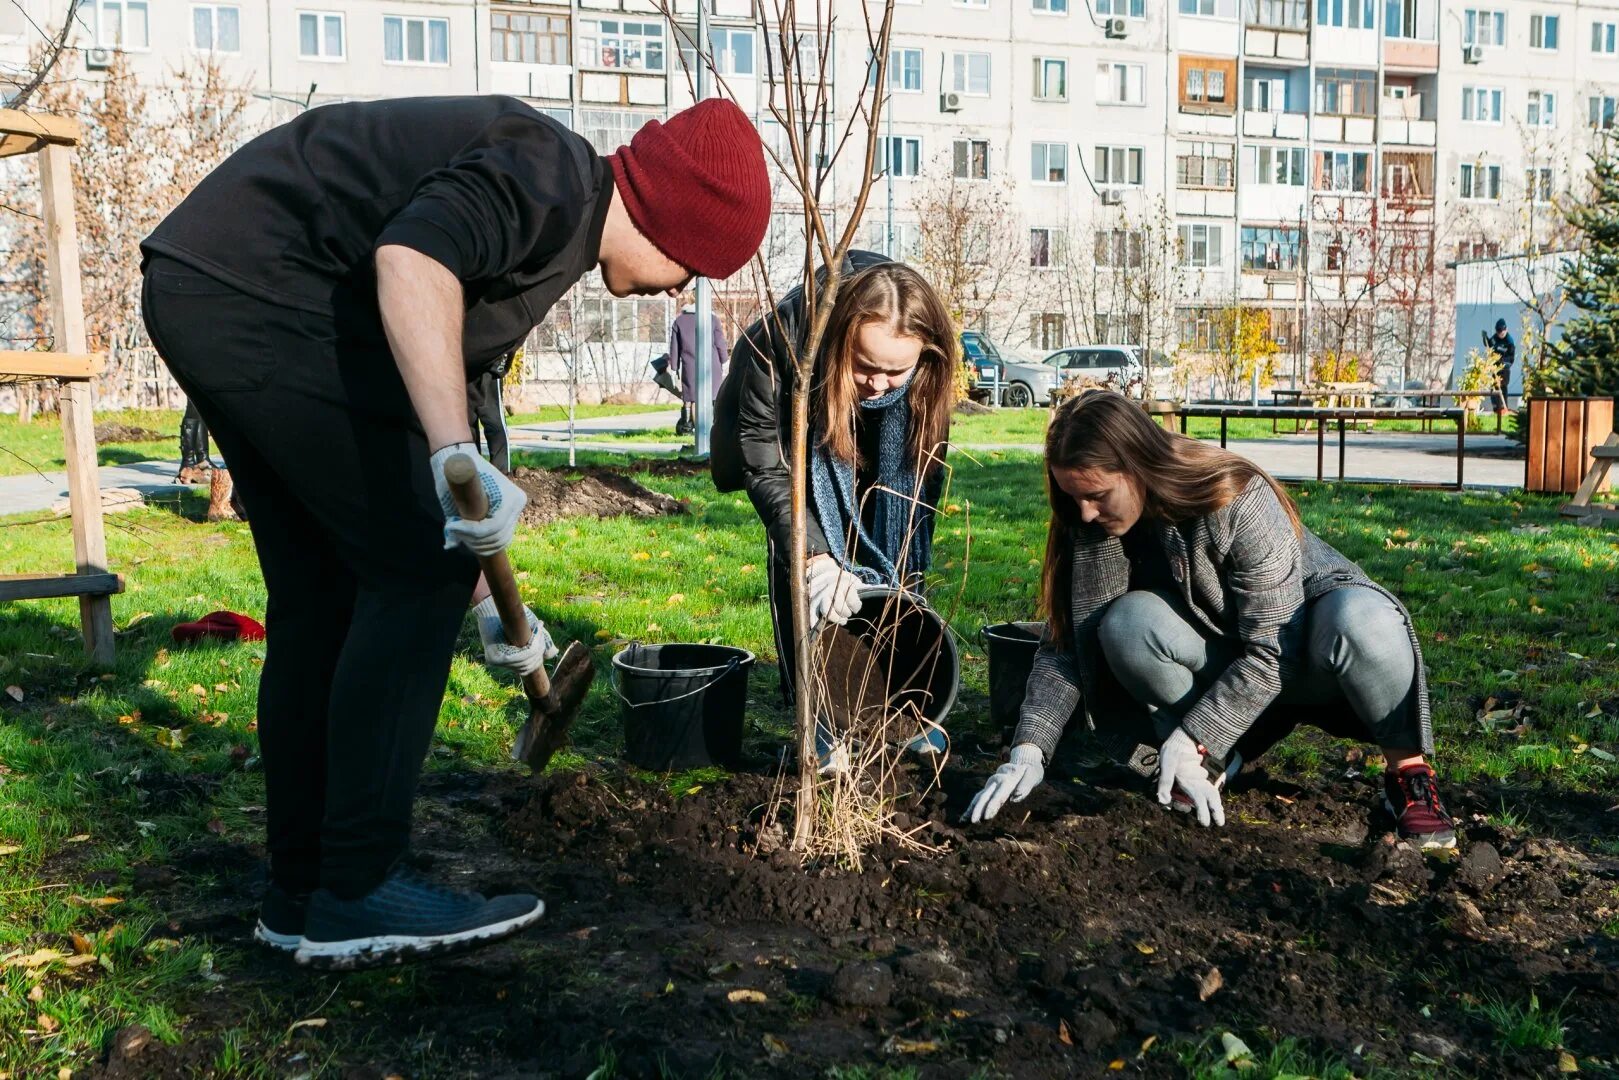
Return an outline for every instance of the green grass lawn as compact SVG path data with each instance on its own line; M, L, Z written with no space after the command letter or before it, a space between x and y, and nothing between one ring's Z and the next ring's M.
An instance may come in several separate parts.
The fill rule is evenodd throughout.
M1047 408L1001 409L989 414L952 417L951 440L959 446L1019 444L1038 444L1043 442L1045 427L1050 414ZM1270 419L1235 418L1228 420L1228 439L1268 439L1293 432L1293 423L1284 421L1278 424L1279 431L1273 431ZM1220 428L1218 418L1190 418L1187 434L1204 439L1218 438ZM1413 432L1421 430L1421 421L1379 420L1374 430ZM1494 417L1470 428L1473 433L1494 434ZM1454 425L1448 422L1435 422L1433 432L1442 435L1454 435ZM1509 416L1506 430L1513 430L1515 420Z
M31 423L21 424L15 415L0 413L0 476L62 470L65 464L61 426L56 413L38 415ZM160 438L148 440L112 440L98 445L98 463L102 465L126 464L149 460L178 460L179 450L178 442L181 414L180 410L116 410L96 413L97 428L115 424L156 433Z
M674 411L678 407L672 399L666 397L650 404L578 404L575 409L575 417L581 419L611 416L644 414L649 412ZM533 411L517 412L508 417L508 423L513 425L531 423L567 421L568 416L567 405L548 405Z
M246 524L201 525L198 499L109 518L110 559L130 585L114 602L118 666L104 676L84 670L72 600L8 604L0 630L0 1074L33 1077L86 1066L113 1030L138 1020L164 1039L177 1039L216 993L231 994L235 947L169 927L167 914L140 899L143 875L172 874L203 887L212 871L191 869L195 853L261 843L263 788L254 760L255 695L263 645L172 648L169 627L218 607L263 615L264 594ZM1564 524L1552 499L1312 485L1295 490L1309 524L1406 599L1415 614L1431 670L1441 771L1447 783L1505 780L1557 792L1611 791L1619 768L1619 534ZM560 640L574 636L596 646L599 665L624 641L722 641L771 656L762 529L744 495L716 493L704 477L640 477L645 484L689 500L690 514L658 520L572 520L522 534L512 550L524 594ZM1044 527L1039 463L1030 455L985 452L976 464L957 459L938 528L933 595L965 639L962 705L951 723L961 733L984 721L986 666L974 638L981 624L1031 617ZM469 625L454 664L429 769L510 769L505 752L523 706L516 682L491 676L477 660ZM258 995L213 1072L250 1077L294 1036L294 1021L377 995L432 992L430 984L384 972L346 978L339 1000L320 1001L336 983L288 977L285 992ZM66 520L8 528L0 520L0 574L71 566L71 536ZM576 727L577 745L557 766L615 755L620 741L615 703L602 679ZM1278 757L1302 772L1342 770L1342 755L1321 739L1292 739ZM757 738L784 737L769 666L755 672ZM309 1045L311 1072L343 1049L336 1040Z

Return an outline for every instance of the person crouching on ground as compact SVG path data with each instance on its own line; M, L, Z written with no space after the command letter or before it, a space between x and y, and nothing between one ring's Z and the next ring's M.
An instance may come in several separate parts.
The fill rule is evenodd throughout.
M1007 800L1020 801L1037 785L1081 696L1100 740L1141 775L1157 774L1158 802L1195 813L1201 825L1225 824L1221 792L1227 780L1303 722L1338 736L1378 743L1387 761L1383 800L1402 837L1424 848L1455 847L1456 837L1424 755L1433 753L1429 704L1420 648L1408 613L1393 595L1302 525L1290 496L1262 469L1236 454L1167 431L1152 422L1140 406L1113 392L1091 392L1060 407L1046 434L1047 487L1051 511L1041 597L1050 624L1035 661L1010 757L972 801L965 818L975 822L992 818Z
M931 557L934 512L942 489L956 366L955 331L947 310L933 288L914 269L870 252L851 251L815 364L810 399L807 564L791 567L791 477L786 453L791 441L794 357L808 334L802 289L789 293L775 311L751 325L736 346L716 404L711 464L719 491L746 490L767 531L771 611L784 689L790 696L794 669L790 576L805 575L812 632L825 623L843 624L859 610L861 585L882 585L919 591ZM842 768L848 754L822 737L822 767Z

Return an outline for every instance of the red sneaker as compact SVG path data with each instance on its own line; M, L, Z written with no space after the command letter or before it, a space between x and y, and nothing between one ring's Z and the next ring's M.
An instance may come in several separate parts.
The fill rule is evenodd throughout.
M1423 850L1456 848L1457 839L1452 820L1438 795L1433 769L1425 763L1410 765L1385 777L1384 806L1396 820L1399 837L1416 843Z

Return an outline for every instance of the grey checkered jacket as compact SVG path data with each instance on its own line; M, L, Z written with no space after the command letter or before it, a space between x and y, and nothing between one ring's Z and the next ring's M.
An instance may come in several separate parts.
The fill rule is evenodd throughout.
M1176 527L1156 528L1179 593L1206 635L1227 639L1238 654L1182 719L1182 727L1221 760L1280 693L1284 669L1294 661L1282 651L1282 633L1305 603L1335 589L1353 586L1377 589L1392 600L1404 615L1415 659L1417 685L1412 707L1417 709L1424 753L1432 753L1431 718L1421 649L1408 612L1393 595L1370 580L1360 568L1307 529L1300 538L1274 491L1258 476L1229 505ZM1014 742L1038 745L1048 761L1077 706L1084 701L1088 725L1115 756L1148 773L1160 739L1149 716L1105 673L1097 628L1110 604L1130 589L1131 562L1121 540L1098 528L1085 528L1073 543L1071 584L1072 650L1042 644L1034 662Z

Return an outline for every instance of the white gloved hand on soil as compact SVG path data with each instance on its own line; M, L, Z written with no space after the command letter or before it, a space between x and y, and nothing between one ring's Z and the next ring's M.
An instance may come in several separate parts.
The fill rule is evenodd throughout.
M1021 802L1043 781L1043 752L1035 744L1025 743L1013 747L1008 763L1001 766L990 778L983 789L972 799L963 817L964 821L975 823L992 819L1007 801Z
M491 556L505 550L511 542L521 513L527 502L527 495L480 455L473 443L457 443L440 449L431 456L430 465L438 497L445 515L445 549L459 546L477 556ZM478 521L465 520L459 515L444 475L444 464L456 453L465 453L474 461L489 503L488 516Z
M520 676L526 676L541 668L545 661L556 656L558 651L549 633L533 611L524 608L530 631L530 643L522 648L508 643L493 597L487 597L472 608L475 617L486 663L490 666L510 670Z
M819 555L810 559L806 568L806 579L811 633L825 621L843 626L860 608L859 590L861 583L859 578L845 570L830 555Z
M1173 806L1173 795L1176 788L1189 800L1200 824L1206 827L1212 824L1224 827L1225 821L1222 797L1218 786L1210 779L1205 764L1205 754L1194 739L1183 728L1177 727L1162 746L1159 756L1158 801L1166 807Z

